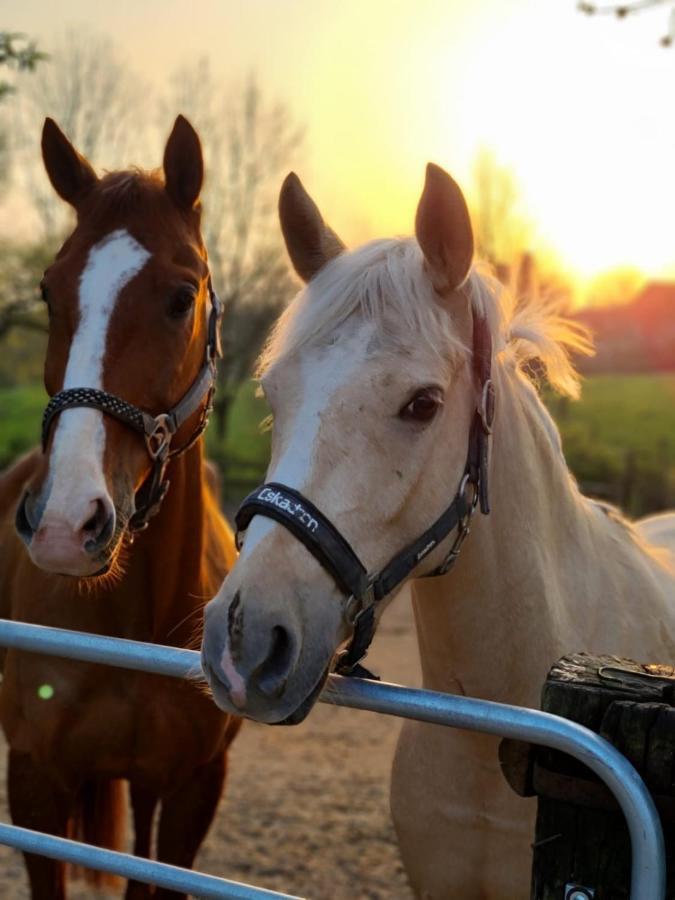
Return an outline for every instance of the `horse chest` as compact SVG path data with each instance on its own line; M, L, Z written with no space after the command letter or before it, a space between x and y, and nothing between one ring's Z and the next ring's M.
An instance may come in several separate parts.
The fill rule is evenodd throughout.
M40 762L76 773L120 777L140 777L158 784L176 777L186 759L205 763L222 747L227 719L196 686L173 679L62 660L44 658L38 666L24 654L11 653L8 657L0 702L0 715L9 743L14 749L29 753Z

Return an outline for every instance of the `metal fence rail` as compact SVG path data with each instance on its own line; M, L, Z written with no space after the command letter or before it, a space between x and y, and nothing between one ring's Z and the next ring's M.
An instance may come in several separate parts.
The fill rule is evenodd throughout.
M32 830L0 823L0 843L25 852L35 853L55 859L103 871L126 878L197 896L206 900L272 900L301 900L290 896L178 867L145 859L128 854L104 849L68 839L56 837Z
M613 792L625 815L630 833L632 849L631 900L662 900L665 896L665 861L663 836L659 818L651 797L639 775L625 757L598 735L570 721L544 712L384 683L332 676L319 700L329 703L532 742L562 751L576 758L595 772ZM201 678L199 654L193 651L9 621L0 619L0 645L182 678ZM31 840L30 851L75 862L69 854L77 853L77 862L88 867L128 876L130 860L138 867L132 877L140 881L167 885L172 872L180 872L183 878L210 879L210 893L203 890L204 882L184 880L182 889L203 897L223 898L287 896L146 860L142 860L2 824L0 828L0 842L25 849L23 841Z

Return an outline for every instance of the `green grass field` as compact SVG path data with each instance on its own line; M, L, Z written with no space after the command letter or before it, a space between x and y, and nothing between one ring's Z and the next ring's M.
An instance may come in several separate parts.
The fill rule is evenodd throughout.
M634 515L640 515L675 505L675 374L623 376L595 376L584 381L581 401L575 402L553 396L547 396L548 405L560 429L567 462L584 490L615 502Z
M561 431L568 463L582 485L623 505L634 515L675 504L675 374L659 375L597 376L584 381L582 400L576 403L548 394L546 399ZM260 425L266 414L265 402L256 397L254 384L250 383L242 388L231 410L229 430L225 442L220 442L212 424L207 437L208 452L222 467L228 498L235 501L263 476L269 452L269 434L261 430ZM42 386L25 386L0 390L0 466L6 465L21 452L38 443L41 415L46 399Z
M581 401L571 402L559 397L547 398L550 409L558 423L564 439L573 440L580 434L584 442L605 444L621 455L629 449L644 455L662 454L664 443L670 444L671 458L675 451L675 375L596 376L584 381Z
M18 455L29 448L38 444L40 439L40 425L42 413L47 400L47 396L41 384L0 389L0 467L6 466Z

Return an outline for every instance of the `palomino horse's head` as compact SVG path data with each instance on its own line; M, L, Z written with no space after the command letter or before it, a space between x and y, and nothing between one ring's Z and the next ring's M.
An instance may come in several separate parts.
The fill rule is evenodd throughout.
M292 263L307 284L280 320L260 363L261 385L273 413L272 457L266 480L293 488L323 513L357 553L368 572L377 572L400 550L425 532L456 494L466 464L468 435L478 403L479 386L472 363L474 288L472 231L464 198L455 182L441 169L430 165L416 217L416 239L378 241L348 253L293 174L285 181L280 198L281 224ZM345 615L345 591L287 527L258 514L246 529L240 558L207 610L202 662L217 701L223 708L267 722L300 721L311 707L340 648L351 635L350 617ZM450 544L449 539L425 549L415 575L431 571L441 561ZM315 520L302 514L309 529L315 530Z
M65 399L78 401L73 389L87 389L84 399L112 394L153 417L167 411L185 395L203 366L211 302L205 249L200 234L199 196L204 172L199 138L187 120L178 117L164 152L164 177L133 170L97 176L89 162L78 153L52 120L46 120L42 137L42 152L47 173L56 192L76 210L77 224L43 277L41 291L49 311L49 339L44 372L45 387L50 395L70 390ZM136 506L136 494L151 470L151 461L144 438L117 417L75 402L59 408L45 436L44 456L17 512L17 527L35 565L47 571L83 577L107 570L114 561ZM196 408L174 437L176 445L186 441L198 426L202 410Z

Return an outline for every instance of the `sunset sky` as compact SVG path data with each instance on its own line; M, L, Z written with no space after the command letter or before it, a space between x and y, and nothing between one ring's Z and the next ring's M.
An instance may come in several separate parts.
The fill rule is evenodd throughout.
M621 22L611 17L588 18L577 12L575 0L257 0L199 0L120 0L94 8L89 0L4 0L0 5L0 27L28 32L48 51L54 35L82 24L112 36L134 69L158 85L180 64L206 53L223 79L236 81L255 71L266 93L286 102L307 131L302 177L329 220L347 241L410 231L427 159L445 166L468 188L474 156L484 146L513 171L523 192L523 205L536 228L540 245L549 248L582 280L612 266L635 265L652 275L675 274L675 47L665 50L658 43L668 24L665 6Z

